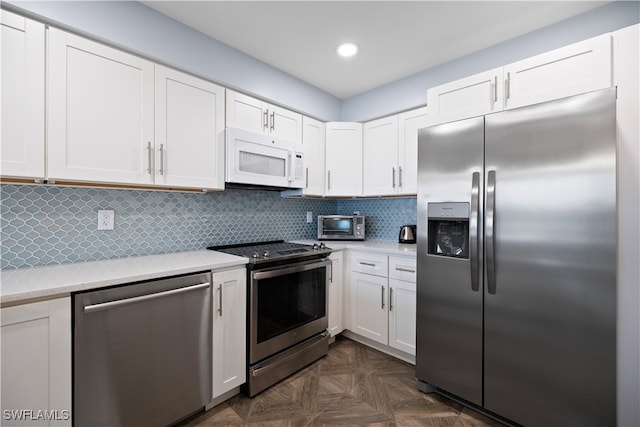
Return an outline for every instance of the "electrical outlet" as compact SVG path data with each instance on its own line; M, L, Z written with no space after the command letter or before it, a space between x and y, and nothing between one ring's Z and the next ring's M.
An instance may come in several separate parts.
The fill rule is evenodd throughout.
M311 211L307 211L306 216L306 222L310 224L311 223L313 222L313 215Z
M98 210L98 230L114 230L114 210Z

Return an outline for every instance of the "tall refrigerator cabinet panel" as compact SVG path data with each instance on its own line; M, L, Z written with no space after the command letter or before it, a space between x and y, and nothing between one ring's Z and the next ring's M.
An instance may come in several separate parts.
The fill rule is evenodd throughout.
M420 130L419 150L418 239L418 310L417 379L521 425L599 426L616 424L616 149L615 88ZM447 161L459 162L468 157L472 160L446 170Z

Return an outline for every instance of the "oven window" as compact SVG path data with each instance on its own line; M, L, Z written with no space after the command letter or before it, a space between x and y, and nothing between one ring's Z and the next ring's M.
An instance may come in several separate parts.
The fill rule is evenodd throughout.
M339 219L323 218L323 226L324 234L329 235L341 235L350 236L354 234L353 229L354 220L347 218L343 219Z
M312 270L265 279L261 279L258 283L258 312L257 329L258 333L257 340L260 343L319 318L326 317L326 268L322 267Z

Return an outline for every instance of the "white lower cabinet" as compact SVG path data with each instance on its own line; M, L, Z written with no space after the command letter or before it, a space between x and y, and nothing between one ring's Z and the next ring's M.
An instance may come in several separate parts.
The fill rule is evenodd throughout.
M72 394L71 315L70 297L57 299L3 308L0 310L1 324L1 392L2 426L70 426Z
M344 328L343 317L343 303L344 299L343 292L343 251L332 252L329 258L331 260L330 273L327 295L328 295L328 329L331 336L333 337L342 332Z
M349 288L348 328L351 332L375 342L406 353L415 357L416 305L416 262L414 257L391 256L354 251L349 256L350 273Z
M212 401L246 382L246 268L220 272L213 272L213 290L214 294L213 313L213 370Z

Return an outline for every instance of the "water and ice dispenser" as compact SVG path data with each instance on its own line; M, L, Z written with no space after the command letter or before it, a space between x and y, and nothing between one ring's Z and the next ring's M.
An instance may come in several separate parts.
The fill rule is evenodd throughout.
M450 203L428 203L427 209L428 223L428 244L427 253L430 255L469 259L469 217L470 207L469 203Z

